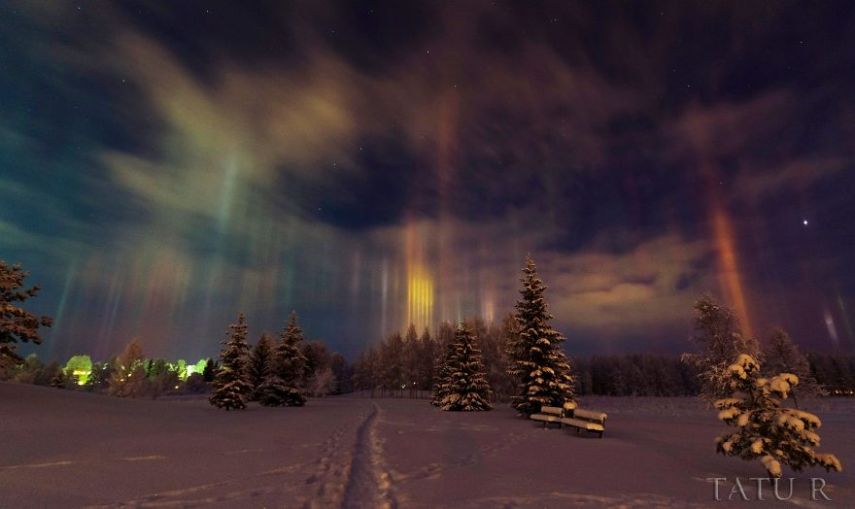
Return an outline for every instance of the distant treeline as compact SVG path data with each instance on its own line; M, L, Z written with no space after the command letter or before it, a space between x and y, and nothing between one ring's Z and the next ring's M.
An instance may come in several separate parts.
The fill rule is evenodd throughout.
M640 354L581 357L571 358L576 381L576 390L578 395L645 396L693 396L699 394L700 386L698 374L694 365L684 362L677 356ZM811 352L806 355L809 365L810 375L826 396L855 396L855 357Z
M101 392L119 397L156 398L160 396L202 394L208 393L219 364L218 359L204 358L193 364L188 364L182 358L175 361L145 357L139 340L131 340L120 354L105 361L92 361L88 355L74 355L63 365L55 361L45 364L35 354L31 354L20 362L0 358L0 381L7 381L91 392ZM303 390L307 395L317 397L352 392L350 364L338 353L329 351L321 340L301 343L302 352L306 360L306 370Z
M379 343L365 350L353 364L350 385L356 391L370 391L376 396L427 397L434 381L441 354L455 333L452 324L443 323L433 335L427 328L419 334L412 325L404 334L394 333ZM678 355L621 354L619 355L571 356L571 365L577 395L644 396L694 396L699 394L701 386L696 365L684 361ZM513 392L513 381L507 372L507 361L506 345L515 325L512 317L508 316L499 324L487 324L478 317L467 321L477 336L494 401L507 401ZM806 356L809 363L811 376L826 395L855 395L855 356L810 353Z
M397 333L392 334L379 343L363 351L353 365L353 389L361 391L370 391L374 395L392 395L427 398L437 377L441 357L447 346L454 339L455 329L450 323L443 323L438 327L435 336L427 328L419 334L413 325L403 334ZM494 399L504 400L510 395L513 386L507 371L507 359L505 348L512 324L507 318L501 325L487 324L482 320L474 319L467 322L476 335L488 381L492 389Z
M441 353L454 334L451 324L441 324L434 335L427 329L418 334L413 326L403 334L392 334L375 346L367 348L352 365L341 354L330 352L321 341L306 342L303 347L310 371L306 391L309 395L344 394L356 391L370 391L376 396L387 396L429 398ZM144 359L138 346L129 345L122 354L105 362L81 363L82 356L75 356L64 365L55 363L43 364L34 354L18 365L0 366L0 380L14 380L18 382L94 391L108 391L122 386L126 389L133 387L137 396L150 397L167 394L191 394L206 393L217 361L206 359L194 365L157 359ZM693 396L699 394L700 386L697 369L690 363L682 362L679 356L644 354L570 356L577 395L640 396ZM506 342L512 323L507 319L500 325L489 325L478 318L468 321L476 332L494 401L508 401L513 385L507 370ZM826 396L855 396L855 357L811 352L806 355L811 375ZM129 361L125 357L141 359L145 377L134 382L116 376L118 366Z
M807 354L807 358L810 365L811 374L827 395L836 396L855 396L855 356L844 356L833 354L821 354L812 352Z
M700 386L696 369L693 365L681 361L680 357L646 354L632 354L626 355L596 356L571 358L575 378L577 395L644 396L693 396L699 393Z

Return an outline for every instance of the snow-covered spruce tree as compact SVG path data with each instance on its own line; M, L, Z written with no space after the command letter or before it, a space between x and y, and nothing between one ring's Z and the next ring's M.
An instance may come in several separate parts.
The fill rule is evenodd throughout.
M810 396L817 396L821 391L815 379L811 373L809 361L799 350L790 337L782 328L774 328L762 346L763 356L763 373L767 376L783 372L795 374L799 379L798 390L793 390L792 394L794 402L798 408L798 401L795 394Z
M450 392L451 380L450 378L453 360L455 353L455 344L453 340L445 344L445 351L441 358L438 359L435 365L436 371L433 378L432 397L431 404L435 406L440 407L445 398Z
M256 344L253 348L249 358L248 369L248 378L253 390L250 396L250 400L257 400L258 394L258 390L264 381L268 364L270 364L270 358L273 354L274 346L274 342L268 333L263 333Z
M444 392L443 384L448 381L444 367L446 364L446 360L450 354L450 347L453 342L455 334L455 329L449 322L442 322L437 329L437 334L434 340L433 349L432 370L430 374L430 388L432 392L431 405L438 406Z
M725 434L717 438L717 452L747 460L759 459L771 477L779 478L782 474L782 465L788 465L794 470L799 471L808 466L820 466L828 470L842 471L842 465L834 454L819 454L813 449L820 444L820 437L816 431L822 423L816 415L794 408L784 408L781 403L787 399L793 387L799 383L798 377L791 373L781 373L770 378L760 377L760 364L751 355L739 354L736 362L727 367L727 382L733 396L715 401L719 419L738 429L734 432Z
M489 410L493 407L488 403L491 394L477 339L470 329L466 324L461 324L456 331L455 339L450 348L452 354L447 358L445 390L439 405L442 410L449 411L478 411Z
M299 325L299 318L296 311L292 310L287 326L281 336L282 341L288 343L298 350L299 355L295 356L293 361L294 369L300 372L299 378L296 383L301 387L303 387L310 372L308 364L308 360L305 355L304 348L305 339L304 332Z
M265 406L303 406L306 401L304 390L306 367L307 362L302 350L303 333L298 324L298 319L296 313L292 312L288 324L281 334L266 370L264 381L258 390L258 401Z
M755 339L744 336L740 329L738 318L731 309L714 301L710 295L704 295L695 304L695 334L691 339L701 349L699 353L683 355L683 360L697 368L701 383L701 396L709 402L730 395L730 383L729 366L739 354L747 354L756 359L759 355L759 346Z
M213 392L208 401L214 406L228 410L245 408L247 399L252 391L252 387L247 378L247 367L249 347L247 340L247 327L245 317L242 312L238 318L238 322L229 326L230 331L223 343L223 347L220 353L220 364L216 371L212 385Z
M560 346L565 339L559 332L552 328L549 322L552 318L548 311L548 307L544 297L546 287L538 276L535 265L531 257L527 257L525 266L523 270L521 298L515 306L516 311L515 316L518 327L517 333L511 337L507 349L509 360L509 374L514 378L517 388L516 393L512 400L512 406L521 413L529 415L540 411L541 406L561 406L567 401L573 399L573 381L568 360Z

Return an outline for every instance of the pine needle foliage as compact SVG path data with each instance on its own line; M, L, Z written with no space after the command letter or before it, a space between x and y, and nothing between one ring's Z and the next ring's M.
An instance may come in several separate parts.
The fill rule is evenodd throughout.
M516 311L515 316L518 328L511 338L507 350L510 361L509 374L515 379L517 390L511 404L518 412L529 415L540 411L542 406L562 406L565 402L573 400L573 379L569 362L560 345L566 339L550 325L551 317L544 295L546 287L538 275L534 261L528 256L521 280L522 286L520 290L521 298L515 306Z
M444 411L478 411L489 410L493 407L489 403L491 392L482 360L477 338L468 326L461 324L456 331L454 341L450 344L444 372L445 376L442 385L443 389L441 397L438 402L438 406Z
M220 353L220 363L213 380L213 393L208 400L212 405L226 410L241 409L246 408L246 401L253 389L247 378L247 369L249 346L247 342L247 326L245 317L242 312L238 318L238 322L229 326L229 332Z
M306 403L305 386L304 388L307 360L302 350L303 332L299 325L297 314L292 312L288 324L283 330L265 371L265 378L258 391L258 401L265 406L302 406Z
M819 429L822 423L816 415L796 408L787 408L782 405L799 381L798 377L791 373L781 373L770 378L761 377L760 364L755 358L747 354L740 354L735 362L727 368L729 388L732 396L715 401L715 406L719 411L718 418L737 430L717 437L716 448L718 453L748 460L760 460L770 477L778 478L782 477L782 465L787 465L796 471L812 466L819 466L828 470L842 471L842 464L835 455L817 453L814 449L820 445Z

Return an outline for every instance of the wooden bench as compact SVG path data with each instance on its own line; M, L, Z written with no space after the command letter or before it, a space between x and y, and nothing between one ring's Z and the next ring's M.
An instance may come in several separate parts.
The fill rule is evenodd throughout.
M543 406L541 408L541 412L537 414L533 414L529 417L534 421L543 422L543 427L546 428L550 423L554 423L561 427L561 421L564 416L564 411L561 407Z
M583 429L588 432L598 433L598 437L602 438L604 432L607 415L606 413L575 408L566 412L564 417L560 418L560 423L567 426L574 427L578 433Z
M529 418L535 421L543 423L544 429L550 424L557 424L559 427L568 426L576 429L577 433L583 430L593 433L597 433L599 438L603 437L607 417L606 413L587 410L577 408L576 402L568 401L562 407L542 406L540 413L532 414Z

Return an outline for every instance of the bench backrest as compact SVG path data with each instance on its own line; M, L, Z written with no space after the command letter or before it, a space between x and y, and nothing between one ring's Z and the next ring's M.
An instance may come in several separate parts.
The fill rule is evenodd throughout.
M573 412L573 417L590 421L599 423L600 424L604 424L607 418L607 414L602 412L593 411L581 409L575 409Z
M563 416L563 409L559 407L545 406L541 406L541 413L544 414L550 415Z

